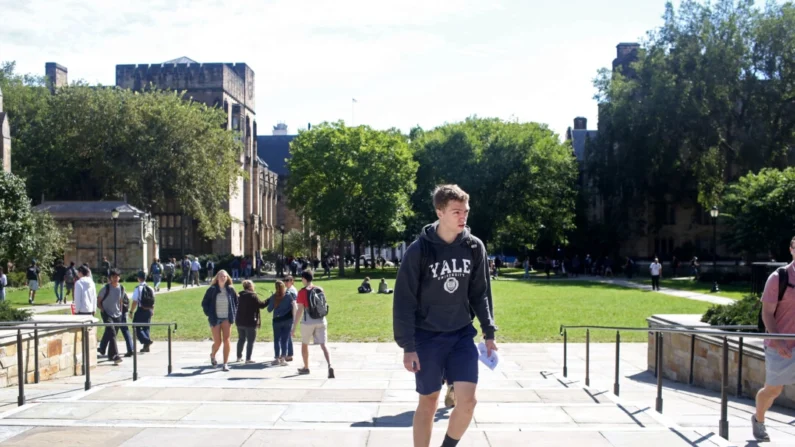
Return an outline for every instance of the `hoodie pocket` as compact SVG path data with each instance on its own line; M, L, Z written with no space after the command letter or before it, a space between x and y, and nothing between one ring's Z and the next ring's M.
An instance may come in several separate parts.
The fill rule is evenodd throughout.
M441 331L445 332L459 328L469 320L469 312L467 308L459 304L440 304L438 305L429 305L425 314L424 322L430 328L437 331Z

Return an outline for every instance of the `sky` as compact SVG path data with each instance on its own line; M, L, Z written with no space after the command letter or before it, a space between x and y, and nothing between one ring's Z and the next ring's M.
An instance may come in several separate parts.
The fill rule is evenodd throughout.
M56 62L69 68L69 81L81 79L93 84L115 85L115 65L161 63L184 55L199 62L245 62L255 71L257 120L260 134L271 134L271 126L284 121L292 133L312 123L341 120L382 129L396 127L406 132L417 124L426 129L476 116L545 123L561 136L577 116L588 117L588 128L597 127L597 106L592 82L599 68L611 66L618 43L640 41L648 30L661 26L665 3L661 0L576 0L554 1L526 0L288 0L230 1L202 0L141 0L134 2L98 0L0 0L0 61L17 61L17 72L43 74L45 62Z

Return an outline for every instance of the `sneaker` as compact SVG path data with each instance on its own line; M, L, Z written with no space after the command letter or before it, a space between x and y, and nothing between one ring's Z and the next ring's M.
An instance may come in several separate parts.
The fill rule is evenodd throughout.
M210 356L211 360L211 365L215 367L218 364L216 360L213 356Z
M134 353L132 352L128 352L123 356L128 358L130 357L133 357Z
M113 361L115 365L117 365L123 362L123 360L122 358L117 356Z
M278 359L274 359L271 363L272 366L279 366L280 364L280 360Z
M310 370L307 368L299 368L298 370L298 374L301 375L306 375L310 374Z
M765 424L757 422L754 414L751 417L753 437L758 441L770 442L769 436L766 430Z
M243 361L242 357L238 357L236 360L236 363L241 363Z
M255 361L248 359L250 360L246 360L245 363L248 364L252 364L256 363Z
M29 304L32 305L34 301L32 298L29 298Z
M226 372L230 371L229 370L228 364L224 364L222 368L222 371Z
M455 398L454 389L453 385L449 385L446 393L444 403L445 403L445 407L451 408L455 407Z
M280 358L282 359L279 359L279 366L287 366L287 363L285 359L284 358Z
M293 361L293 357L291 356L287 356L285 360L288 362L292 362Z
M145 345L144 345L142 349L140 351L141 353L145 353L150 352L149 344Z
M334 370L330 365L328 368L328 378L330 379L334 379L335 377Z

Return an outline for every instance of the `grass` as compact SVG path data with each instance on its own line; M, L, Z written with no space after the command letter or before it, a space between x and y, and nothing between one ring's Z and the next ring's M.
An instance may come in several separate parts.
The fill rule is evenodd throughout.
M11 288L7 289L7 294L6 299L14 307L28 307L28 297L29 289L25 287L23 288ZM50 304L54 304L56 300L53 284L50 283L42 287L37 291L34 306ZM123 285L127 293L131 295L133 290L137 286L138 282L124 282ZM105 284L97 284L98 291ZM71 303L71 294L68 299ZM66 292L64 287L64 293Z
M585 324L646 327L646 318L653 314L702 314L710 304L650 292L591 282L559 279L553 282L500 280L493 282L495 317L499 327L498 342L559 342L563 340L558 334L560 324L583 325ZM349 278L317 279L316 283L325 289L330 308L328 319L330 340L334 342L393 342L392 321L392 295L358 294L356 290L364 276L370 276L375 284L384 276L393 288L395 271L354 273L351 269ZM179 340L202 340L210 337L210 331L201 307L201 302L206 286L157 296L155 322L176 321L180 327L173 337ZM261 340L273 340L268 315L265 311L263 327L257 337ZM614 340L615 334L609 331L595 331L590 335L593 341L607 342ZM274 289L273 282L256 283L260 298L267 298ZM647 335L642 332L621 334L624 341L646 341ZM573 331L568 334L571 341L584 341L584 331ZM166 339L165 329L152 329L155 339ZM26 294L23 299L26 305Z

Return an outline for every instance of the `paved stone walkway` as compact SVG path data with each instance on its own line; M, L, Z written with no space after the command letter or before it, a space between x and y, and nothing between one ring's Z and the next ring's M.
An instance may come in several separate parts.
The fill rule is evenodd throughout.
M174 372L167 376L166 343L156 341L150 353L139 356L139 381L132 382L132 358L115 367L103 361L92 373L92 390L83 391L84 376L26 386L27 405L16 407L17 387L0 389L0 443L11 446L81 445L86 446L351 446L411 446L411 421L416 403L413 377L402 369L402 355L394 344L329 344L337 378L327 380L319 348L310 347L312 375L296 376L295 363L288 367L234 364L230 373L209 366L207 342L174 342ZM654 412L654 377L646 371L646 344L622 344L620 398L612 394L615 349L613 344L593 344L591 350L591 387L584 387L584 344L569 344L569 377L562 377L562 344L501 344L502 361L497 371L481 370L478 403L470 429L460 445L464 447L524 445L543 446L634 446L653 447L749 445L751 400L732 401L729 412L731 445L716 436L719 414L718 399L714 393L665 382L663 415ZM795 445L794 412L775 411L768 420L774 445ZM441 404L436 416L432 447L440 445L451 412ZM270 343L259 343L255 350L255 361L267 360L273 353Z
M657 293L688 299L707 302L713 304L725 305L734 303L736 300L728 298L707 294L669 288L661 287ZM597 276L579 276L572 278L567 278L573 280L580 280L620 286L624 287L651 291L651 285L620 278L605 278Z

